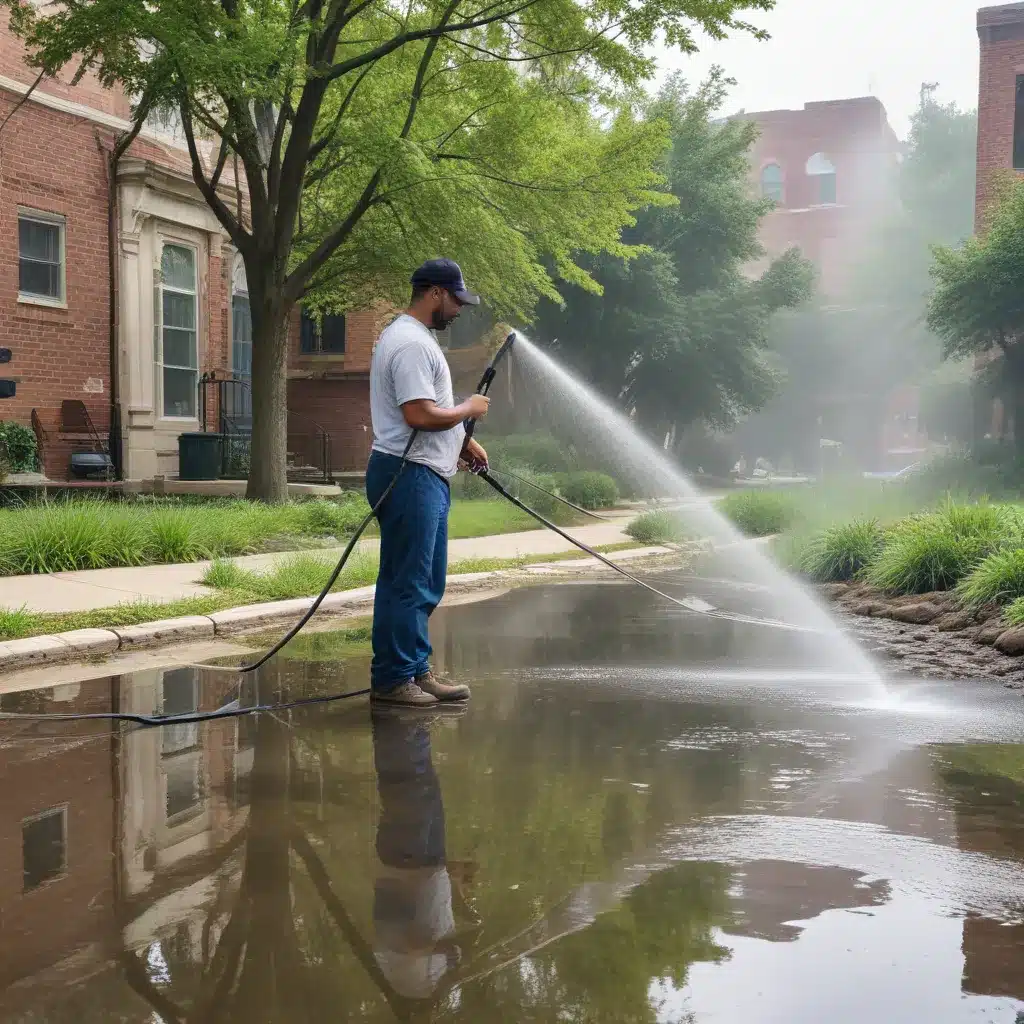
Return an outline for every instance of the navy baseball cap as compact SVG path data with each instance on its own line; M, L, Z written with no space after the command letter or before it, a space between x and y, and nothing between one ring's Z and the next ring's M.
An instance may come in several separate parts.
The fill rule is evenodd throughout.
M480 305L480 297L468 291L459 265L452 260L444 258L427 260L413 274L411 282L414 287L439 287L445 289L464 305Z

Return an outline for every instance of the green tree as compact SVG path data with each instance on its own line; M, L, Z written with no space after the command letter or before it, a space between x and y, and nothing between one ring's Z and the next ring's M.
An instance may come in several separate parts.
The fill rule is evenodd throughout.
M717 69L694 94L678 75L672 78L646 112L649 123L668 123L673 145L660 166L676 205L649 208L639 214L636 225L624 233L625 242L646 248L642 255L626 263L612 255L589 260L586 267L603 288L600 299L582 288L569 288L563 304L542 303L539 323L543 337L557 338L556 349L601 391L625 404L653 431L680 431L698 419L716 426L732 426L739 414L759 407L773 392L774 376L765 354L767 322L776 310L800 303L810 291L810 267L794 250L775 260L759 278L750 280L743 267L764 255L757 238L758 223L772 204L749 196L747 154L754 137L754 125L743 121L714 122L731 82Z
M684 50L693 50L693 25L717 38L732 30L754 30L736 17L746 9L771 9L775 0L603 0L416 0L398 5L379 0L88 0L42 8L26 0L1 0L41 72L54 74L73 61L136 98L135 133L152 111L174 110L187 140L195 183L245 261L253 322L253 450L248 495L278 501L286 495L286 332L289 313L298 301L337 312L404 291L410 264L441 250L457 254L498 310L525 313L539 294L556 297L552 275L594 289L576 253L630 253L618 236L634 210L655 200L652 164L663 145L661 126L636 122L619 97L653 72L645 48L658 36Z
M964 359L995 350L1000 359L995 369L1005 389L1014 423L1014 437L1018 457L1024 457L1024 353L1024 296L1020 283L1024 274L1024 184L1010 178L1003 184L997 208L985 233L969 239L960 247L936 247L932 273L936 284L928 308L927 324L941 340L944 359Z

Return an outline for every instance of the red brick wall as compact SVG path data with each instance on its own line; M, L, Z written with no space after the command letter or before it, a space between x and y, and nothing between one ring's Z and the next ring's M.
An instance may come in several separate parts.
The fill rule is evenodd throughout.
M130 100L121 92L103 88L93 72L88 72L76 86L69 84L77 68L77 61L68 66L57 79L47 79L40 83L38 90L56 97L81 104L110 115L124 119L130 118ZM30 86L34 82L38 73L27 66L24 59L25 52L21 42L10 32L8 15L4 12L0 17L0 74Z
M107 204L106 165L97 143L96 126L28 102L8 124L3 137L0 170L0 338L0 344L13 350L12 362L3 367L3 375L17 379L17 397L0 402L0 417L29 424L31 408L36 407L51 438L51 451L47 453L47 471L59 477L66 475L68 447L57 436L58 414L62 399L83 399L99 432L108 430L110 393ZM18 210L19 206L65 217L66 309L41 306L18 302ZM16 99L0 92L0 119L6 116ZM88 381L101 381L102 393L85 392Z
M369 404L369 386L367 374L349 377L319 378L294 378L288 381L288 395L289 410L301 414L289 416L289 429L300 435L308 425L315 422L331 435L332 449L332 469L340 471L360 471L365 468L372 440Z
M34 744L0 744L0 777L3 781L0 799L0 932L4 940L4 955L0 963L0 992L19 979L48 967L104 935L104 929L112 926L113 878L111 843L114 808L110 739L103 734L75 742L59 738L44 759ZM66 804L67 869L65 875L27 893L23 889L22 820ZM110 711L109 684L99 679L83 687L82 695L51 710L88 713Z
M873 96L839 101L808 103L803 109L747 113L738 116L756 123L760 132L751 153L752 184L759 195L761 170L768 164L778 164L783 171L784 198L780 206L762 221L761 240L772 257L796 244L818 269L820 290L827 295L840 293L848 283L850 269L862 253L861 247L870 218L886 203L899 144L887 120L884 106ZM836 168L836 206L819 206L818 181L805 173L807 160L816 153L824 153Z
M1024 73L1024 10L1019 3L998 7L982 8L978 13L978 28L980 51L978 117L978 147L975 219L977 228L982 227L993 196L994 186L1000 176L1012 171L1013 133L1016 76Z

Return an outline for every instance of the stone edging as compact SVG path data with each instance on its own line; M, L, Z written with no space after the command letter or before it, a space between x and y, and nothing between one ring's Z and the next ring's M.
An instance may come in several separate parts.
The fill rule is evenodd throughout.
M0 642L0 673L26 668L71 661L175 643L237 634L284 619L295 620L312 605L314 598L307 597L235 607L206 615L193 615L119 627L85 629ZM497 583L510 584L526 582L541 576L551 581L561 575L576 575L604 569L598 562L586 559L534 564L520 568L464 574L448 577L448 593L454 595L492 587ZM371 586L327 595L319 609L325 613L356 612L371 608L375 587ZM618 552L618 557L623 560L678 557L679 552L663 547L647 547Z

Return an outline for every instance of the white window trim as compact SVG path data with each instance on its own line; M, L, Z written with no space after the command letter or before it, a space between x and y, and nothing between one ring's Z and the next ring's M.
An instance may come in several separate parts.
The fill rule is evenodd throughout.
M159 341L159 359L155 361L155 389L160 421L194 425L200 418L198 387L200 372L200 331L202 311L200 301L200 247L193 242L170 236L160 236L158 245L157 274L161 298L154 311L159 313L159 321L154 325ZM163 295L165 288L174 294L192 295L195 302L195 324L196 368L182 367L164 363ZM166 414L164 398L164 370L166 364L172 369L189 370L194 372L196 380L196 410L194 416L176 416ZM162 260L164 249L168 246L191 250L194 256L195 287L192 292L164 285L162 275Z
M42 890L68 877L69 851L68 814L69 804L65 802L54 806L36 814L31 815L22 819L21 824L22 832L25 826L60 813L62 819L63 835L63 864L60 872L31 889L25 890L22 885L22 895L29 895Z
M18 296L18 303L60 309L67 309L66 260L66 219L64 215L22 207L18 207L17 214L18 221L25 220L59 228L60 284L60 296L57 298L19 291ZM18 250L19 269L21 259L20 244Z

